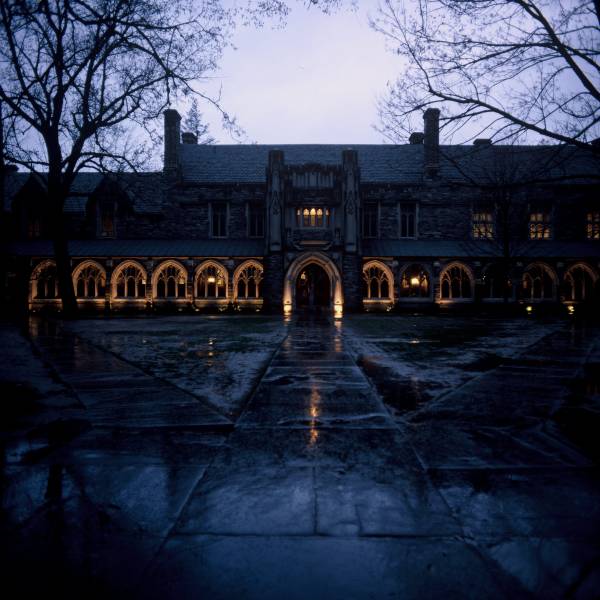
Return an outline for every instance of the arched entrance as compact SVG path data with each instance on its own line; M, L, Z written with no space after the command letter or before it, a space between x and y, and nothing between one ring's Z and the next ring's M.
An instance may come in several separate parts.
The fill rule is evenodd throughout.
M331 303L330 281L329 277L323 268L319 264L311 263L305 267L296 279L296 288L295 292L296 308L310 309L329 308Z
M306 252L297 257L289 267L285 276L283 293L284 313L289 315L295 308L309 307L313 306L333 310L336 316L341 316L343 308L343 298L341 278L339 271L334 262L328 256L321 252Z

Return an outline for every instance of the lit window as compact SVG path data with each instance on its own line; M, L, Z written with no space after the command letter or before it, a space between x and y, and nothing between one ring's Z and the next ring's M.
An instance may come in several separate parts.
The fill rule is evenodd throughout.
M309 228L320 228L329 227L330 221L330 212L329 208L314 207L306 208L298 208L296 211L296 222L298 227Z
M592 240L600 240L600 211L594 211L592 212L588 212L586 216L586 238Z
M472 223L472 230L473 238L478 239L494 239L494 225L492 212L486 212L488 211L480 212L473 212Z
M529 225L529 238L537 240L544 239L551 239L551 221L550 212L545 211L530 212Z
M40 272L35 283L36 287L35 288L36 292L35 297L38 299L54 299L59 298L59 290L56 266L54 265L48 265Z
M363 297L367 299L390 299L390 294L391 283L386 271L377 265L372 264L366 266L363 271Z
M184 271L175 265L169 265L161 270L158 276L156 286L156 294L157 298L181 298L185 297L186 291L186 275Z
M146 293L146 281L143 273L140 269L133 265L129 265L121 269L116 280L116 298L144 298Z
M236 284L236 297L239 299L255 299L261 297L262 268L254 264L249 264L248 266L242 269L238 276Z
M261 205L250 205L248 213L248 233L249 237L264 237L264 211Z
M449 268L444 271L441 277L441 299L470 299L472 296L472 284L471 279L466 269L461 266L457 265Z
M416 238L416 213L417 211L415 203L400 203L400 238Z
M400 296L404 298L425 298L429 297L430 286L429 285L429 278L427 272L421 265L415 264L406 268L403 274L400 285Z
M378 237L378 207L377 203L366 203L363 209L363 237L368 238L374 238Z
M223 267L212 264L208 265L199 273L196 284L196 297L201 298L225 298L227 295L227 278Z
M211 217L211 237L227 237L227 203L214 203L211 206L212 219Z
M76 294L77 298L100 298L104 296L105 286L105 280L104 275L99 268L93 265L88 265L79 271L75 282Z

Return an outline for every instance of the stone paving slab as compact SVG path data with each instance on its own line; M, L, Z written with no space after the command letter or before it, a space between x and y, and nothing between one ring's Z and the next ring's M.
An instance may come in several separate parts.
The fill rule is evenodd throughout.
M515 589L511 579L502 576L492 563L482 558L477 550L461 541L442 539L385 539L346 537L280 537L178 536L170 538L159 556L149 569L139 592L142 597L161 598L167 596L179 598L205 597L215 599L241 598L263 600L297 599L434 598L506 598L509 591Z

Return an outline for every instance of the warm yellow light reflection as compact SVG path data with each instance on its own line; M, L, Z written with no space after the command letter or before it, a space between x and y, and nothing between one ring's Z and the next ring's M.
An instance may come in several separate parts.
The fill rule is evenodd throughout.
M292 310L292 305L290 304L284 304L284 314L287 315L291 314Z
M575 307L573 305L569 305L568 308L569 315L570 314L574 314L575 311Z
M529 313L531 313L533 309L534 308L530 305L529 304L526 308L526 312Z
M216 280L214 276L209 276L207 279L208 283L215 283Z
M309 445L312 446L318 441L319 433L317 426L320 413L320 401L321 399L320 394L317 388L313 388L311 391L309 412L310 416L310 434Z
M410 280L411 285L414 286L418 286L420 282L418 277L412 277Z
M341 304L337 304L334 306L335 316L337 318L338 318L342 317L343 311L343 307Z

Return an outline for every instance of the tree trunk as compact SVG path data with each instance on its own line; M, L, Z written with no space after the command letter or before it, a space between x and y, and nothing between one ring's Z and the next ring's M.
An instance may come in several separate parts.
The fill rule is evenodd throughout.
M66 230L64 219L64 200L59 192L53 190L51 185L49 185L49 200L53 208L52 215L53 213L52 225L54 253L56 264L60 295L62 301L63 315L66 318L74 318L77 314L78 308L73 286L71 271L71 265L68 244L68 236Z

